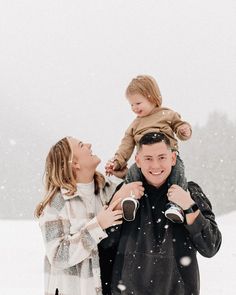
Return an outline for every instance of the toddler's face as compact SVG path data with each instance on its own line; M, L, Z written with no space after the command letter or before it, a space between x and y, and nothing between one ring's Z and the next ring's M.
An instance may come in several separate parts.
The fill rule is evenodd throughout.
M148 116L155 107L156 105L148 100L148 99L140 94L132 94L127 97L129 103L133 112L139 117L143 117Z

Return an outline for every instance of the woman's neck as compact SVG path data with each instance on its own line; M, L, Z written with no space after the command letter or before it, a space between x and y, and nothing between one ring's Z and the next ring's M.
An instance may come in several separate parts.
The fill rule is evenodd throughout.
M77 183L91 183L94 179L94 173L87 173L85 174L85 173L81 175L81 174L78 175L76 181L77 179Z

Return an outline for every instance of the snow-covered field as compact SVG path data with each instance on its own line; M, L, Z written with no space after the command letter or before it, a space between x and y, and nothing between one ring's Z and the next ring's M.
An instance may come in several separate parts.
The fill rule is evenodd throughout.
M0 244L0 295L43 295L43 260L44 250L40 231L37 222L33 221L9 221L0 220L1 243ZM223 235L223 244L218 254L214 257L210 259L199 257L201 280L201 295L229 295L236 294L236 232L234 229L236 222L236 211L217 218L218 223Z

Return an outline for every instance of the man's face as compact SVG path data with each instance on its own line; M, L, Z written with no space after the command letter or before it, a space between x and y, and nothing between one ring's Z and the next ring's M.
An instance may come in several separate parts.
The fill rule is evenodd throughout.
M135 159L137 165L141 170L148 183L154 186L159 188L163 184L164 184L171 172L172 166L174 166L176 162L176 154L170 150L164 142L160 142L149 145L143 145L137 154Z

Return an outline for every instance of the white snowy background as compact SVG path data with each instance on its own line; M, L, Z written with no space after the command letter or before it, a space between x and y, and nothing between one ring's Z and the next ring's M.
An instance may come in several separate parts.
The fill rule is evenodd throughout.
M157 79L163 96L163 104L177 111L194 126L204 126L208 120L209 114L215 111L222 113L234 124L236 120L236 0L142 0L67 0L0 0L0 151L1 155L0 174L0 192L1 210L0 231L1 235L0 252L0 295L34 295L43 294L43 273L42 268L43 246L37 222L23 219L33 215L33 206L43 197L42 177L45 158L49 148L57 140L67 135L73 135L93 144L93 151L103 159L99 170L103 171L104 164L113 154L125 129L134 117L124 97L125 88L132 78L139 74L151 74ZM235 248L236 236L233 228L236 221L236 210L223 215L219 214L217 220L223 235L223 244L219 253L212 259L199 258L202 284L201 295L230 295L236 293L235 273L236 255ZM212 157L223 161L222 155L226 149L214 150ZM219 171L219 183L223 176L227 178L227 166L223 171ZM222 196L222 203L227 201L227 193ZM235 184L231 182L232 192L235 196ZM207 164L207 158L203 167L203 175ZM190 175L192 168L185 167Z
M5 221L0 221L1 242L0 247L1 270L0 281L0 295L43 295L43 267L44 249L40 231L36 222L32 221ZM199 260L201 284L201 295L231 295L235 294L236 286L236 270L235 266L236 258L236 234L235 229L236 211L235 211L216 219L223 234L223 242L220 251L212 258L206 258L199 256Z

